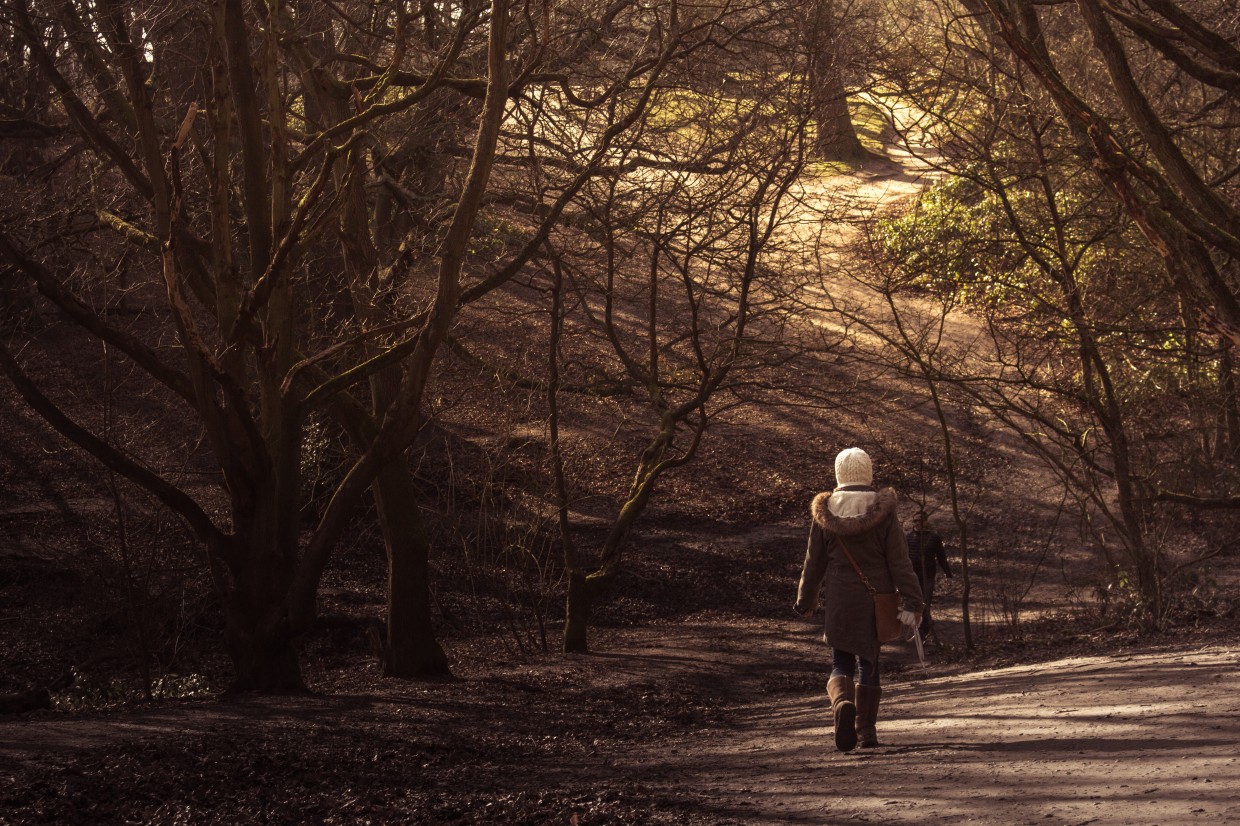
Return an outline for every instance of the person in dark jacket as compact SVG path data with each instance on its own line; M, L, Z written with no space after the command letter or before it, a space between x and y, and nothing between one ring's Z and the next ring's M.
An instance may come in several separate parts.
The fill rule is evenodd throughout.
M922 591L924 606L919 627L919 632L924 640L933 629L931 610L937 570L941 570L949 579L953 577L941 536L927 527L927 513L923 510L918 512L915 521L915 528L907 532L906 539L911 563L917 575Z
M841 452L835 459L836 489L816 495L811 504L811 530L794 609L803 616L812 617L822 592L825 604L825 639L832 648L832 671L826 687L832 708L836 748L843 751L878 745L875 726L881 694L878 643L872 594L847 558L850 553L875 591L900 594L900 621L910 629L916 625L922 609L922 595L896 511L897 497L890 487L877 492L872 486L872 466L869 456L862 449L850 448Z

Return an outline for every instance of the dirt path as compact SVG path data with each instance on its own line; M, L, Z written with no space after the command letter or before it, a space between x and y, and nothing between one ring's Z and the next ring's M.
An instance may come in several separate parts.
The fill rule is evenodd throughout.
M624 766L641 782L670 787L697 798L696 811L747 824L820 823L1153 824L1240 823L1240 645L1218 643L1178 649L1140 651L1112 657L1084 657L964 674L932 675L887 685L879 722L881 747L844 754L834 751L825 696L819 693L769 701L757 697L739 710L734 728L703 733ZM774 665L826 659L812 632L791 622L782 634L736 637L737 646L767 647ZM684 654L671 639L663 655L683 661ZM717 641L711 659L718 664L723 645Z
M892 648L879 723L880 748L836 753L821 685L827 656L816 624L718 618L620 633L598 654L488 671L451 684L378 684L375 694L190 704L76 720L55 715L0 721L0 823L304 822L332 812L329 822L596 824L649 823L686 825L886 822L915 824L1240 824L1240 643L1216 641L964 673L961 668L932 663L927 674L898 666L908 654ZM628 741L614 732L680 712L674 700L641 723L626 709L674 696L703 698L720 712L703 721ZM614 699L616 728L580 737L563 731L564 720L583 713L582 698ZM590 696L560 692L590 682Z

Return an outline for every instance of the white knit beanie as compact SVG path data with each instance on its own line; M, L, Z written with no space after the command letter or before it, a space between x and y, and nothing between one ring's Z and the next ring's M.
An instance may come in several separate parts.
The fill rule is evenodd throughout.
M849 448L840 452L835 459L835 472L837 487L849 485L870 485L872 481L872 468L871 459L865 451L859 448Z

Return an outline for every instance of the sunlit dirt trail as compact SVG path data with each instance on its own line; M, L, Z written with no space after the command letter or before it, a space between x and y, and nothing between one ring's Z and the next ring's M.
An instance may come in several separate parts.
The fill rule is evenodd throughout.
M640 782L673 787L697 799L695 810L719 821L752 824L807 823L1147 824L1240 823L1240 646L1211 643L1200 647L1149 649L1109 656L1083 657L978 672L919 676L887 684L879 721L880 747L843 754L834 750L825 693L768 701L757 695L738 711L735 727L705 732L653 753L632 757L621 766ZM765 635L730 639L733 649L716 637L711 653L699 662L706 671L727 662L738 674L716 673L716 679L737 679L824 659L815 629L793 621ZM672 639L637 655L686 662L685 640Z

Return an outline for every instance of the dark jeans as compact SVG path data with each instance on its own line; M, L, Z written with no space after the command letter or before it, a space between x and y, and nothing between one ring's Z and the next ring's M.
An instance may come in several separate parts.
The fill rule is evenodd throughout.
M872 662L846 651L836 648L832 648L832 668L831 677L846 676L852 679L857 673L857 664L860 663L859 676L855 676L858 682L863 685L872 686L879 686L879 665L877 659Z

